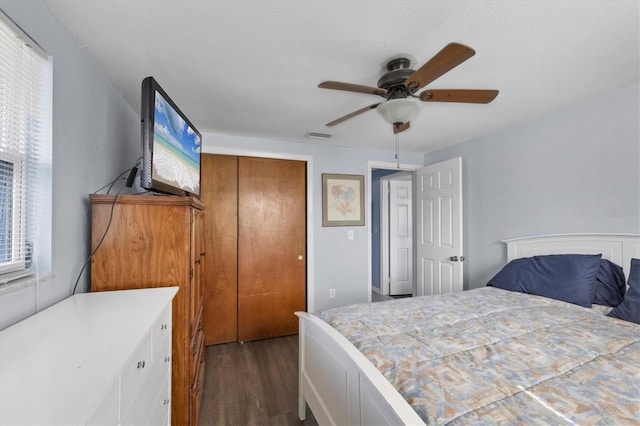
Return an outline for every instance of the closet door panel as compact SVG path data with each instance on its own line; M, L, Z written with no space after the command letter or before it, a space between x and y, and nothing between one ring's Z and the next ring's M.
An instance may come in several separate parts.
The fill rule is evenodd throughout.
M238 169L238 341L247 341L298 333L297 322L294 311L305 310L306 274L306 202L306 166L304 162L295 161L239 157Z
M206 205L204 238L206 258L204 265L204 302L203 323L206 345L237 341L237 255L238 243L237 239L238 183L237 177L238 169L238 157L206 154L202 156L202 173L201 198Z

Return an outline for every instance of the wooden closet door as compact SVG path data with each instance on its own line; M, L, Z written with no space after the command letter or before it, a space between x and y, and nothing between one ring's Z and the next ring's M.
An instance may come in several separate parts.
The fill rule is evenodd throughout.
M206 205L204 232L206 260L204 264L204 304L203 323L206 345L233 342L237 341L237 251L238 247L237 234L238 185L237 181L238 157L232 156L204 154L202 158L201 198Z
M306 309L306 163L298 161L240 157L238 167L238 341L247 341L298 333L298 322L293 312Z

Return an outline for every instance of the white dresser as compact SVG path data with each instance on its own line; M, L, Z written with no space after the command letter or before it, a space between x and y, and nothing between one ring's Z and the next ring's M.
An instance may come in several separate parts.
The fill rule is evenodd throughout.
M23 321L0 332L0 425L35 424L104 424L115 425L170 424L171 390L171 302L177 291L177 286L148 289L79 294L69 298Z

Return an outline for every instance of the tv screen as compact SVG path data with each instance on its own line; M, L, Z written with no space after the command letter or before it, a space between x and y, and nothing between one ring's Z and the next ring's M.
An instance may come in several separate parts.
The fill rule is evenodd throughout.
M195 127L152 77L146 77L142 83L142 103L141 107L143 158L141 177L141 186L148 190L179 195L190 195L199 196L200 190L201 135Z

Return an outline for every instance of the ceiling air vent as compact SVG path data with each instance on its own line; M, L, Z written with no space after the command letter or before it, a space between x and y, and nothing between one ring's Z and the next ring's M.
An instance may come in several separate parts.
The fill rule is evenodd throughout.
M306 138L321 139L329 139L333 136L332 135L327 133L308 131L305 135Z

